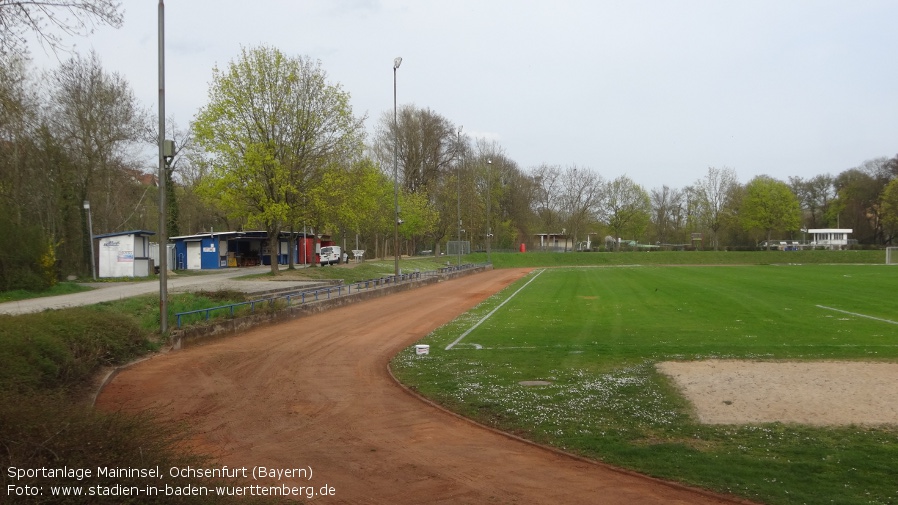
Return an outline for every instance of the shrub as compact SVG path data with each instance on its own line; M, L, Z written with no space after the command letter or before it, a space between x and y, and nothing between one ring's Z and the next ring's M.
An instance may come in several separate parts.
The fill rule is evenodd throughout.
M0 389L24 392L46 389L77 387L89 379L103 366L122 363L138 355L148 348L149 341L133 320L123 314L101 313L87 308L76 308L67 310L15 316L0 316L0 360L4 365L0 370Z

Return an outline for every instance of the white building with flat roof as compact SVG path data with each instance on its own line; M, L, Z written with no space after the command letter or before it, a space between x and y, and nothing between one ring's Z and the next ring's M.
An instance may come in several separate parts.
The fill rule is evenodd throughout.
M831 249L846 249L849 243L848 235L853 232L853 229L808 229L807 232L811 237L809 244L812 247L823 247Z

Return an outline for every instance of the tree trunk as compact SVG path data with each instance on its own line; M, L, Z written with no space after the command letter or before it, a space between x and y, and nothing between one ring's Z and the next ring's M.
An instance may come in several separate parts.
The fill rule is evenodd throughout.
M296 241L296 234L291 225L289 236L288 249L288 269L292 270L296 269L294 259L295 255Z
M279 271L278 259L279 253L279 241L280 227L268 229L268 239L271 274L274 276L278 275Z

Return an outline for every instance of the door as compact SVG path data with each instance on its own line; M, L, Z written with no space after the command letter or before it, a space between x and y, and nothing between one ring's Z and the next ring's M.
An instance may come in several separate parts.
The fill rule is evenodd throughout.
M186 243L187 249L187 269L202 269L202 253L201 242L197 241Z

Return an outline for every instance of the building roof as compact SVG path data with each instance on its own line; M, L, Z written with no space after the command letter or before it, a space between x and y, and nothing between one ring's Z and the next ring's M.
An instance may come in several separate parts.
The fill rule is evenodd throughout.
M229 239L240 238L263 239L268 239L268 232L260 230L250 230L248 231L233 231L209 232L169 237L168 239L173 241L182 240L186 240L191 241L214 237ZM307 234L300 232L296 232L292 235L299 237L310 237L315 234ZM284 231L279 235L282 238L290 236L290 232ZM327 237L327 235L323 235L320 237Z
M93 235L93 238L105 238L119 236L133 235L140 236L145 236L154 235L157 233L153 231L143 230L132 230L128 231L117 232L104 234Z

